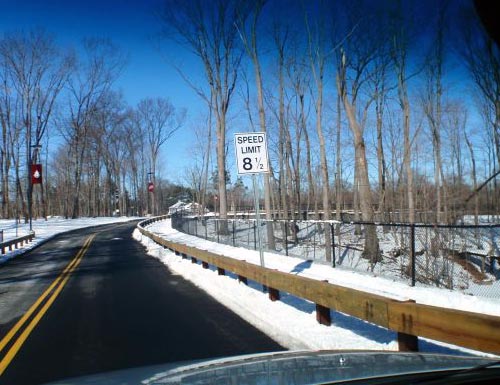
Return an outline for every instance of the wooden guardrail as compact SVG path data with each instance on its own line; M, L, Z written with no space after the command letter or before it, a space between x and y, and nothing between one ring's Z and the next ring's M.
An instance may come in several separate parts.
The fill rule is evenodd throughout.
M226 270L237 275L240 281L253 280L267 287L271 300L278 300L280 291L315 302L318 322L330 325L330 308L397 332L400 351L418 351L418 336L493 354L500 354L500 317L419 304L412 301L400 301L390 298L341 286L328 282L295 275L267 268L183 244L176 243L163 238L143 228L155 220L148 220L140 223L138 227L141 233L184 258L191 258L193 262L201 261L203 267L207 269L211 265L217 268L219 274L225 274Z
M1 254L5 254L6 252L7 247L9 251L13 251L13 247L17 249L20 246L24 245L25 242L31 242L35 236L34 232L30 233L30 234L3 242L0 243Z

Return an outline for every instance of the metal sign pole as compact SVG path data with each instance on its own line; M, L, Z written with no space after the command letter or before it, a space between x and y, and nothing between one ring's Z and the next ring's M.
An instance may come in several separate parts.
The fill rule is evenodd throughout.
M253 182L255 211L256 215L257 237L261 266L265 267L262 243L261 231L260 208L256 178L256 174L269 172L269 168L266 133L264 132L253 132L249 133L235 133L234 138L235 150L237 167L239 175L251 174Z
M264 257L262 245L261 234L260 207L257 188L256 175L252 174L253 187L254 191L254 201L256 217L258 246L260 257L260 261L261 267L265 267Z

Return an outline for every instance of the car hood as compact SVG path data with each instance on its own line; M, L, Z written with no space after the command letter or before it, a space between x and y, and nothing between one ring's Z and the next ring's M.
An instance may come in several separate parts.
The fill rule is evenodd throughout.
M45 385L94 385L98 384L119 385L139 385L174 384L190 385L221 384L293 384L297 385L326 383L340 381L415 373L468 369L497 361L489 358L462 356L455 356L436 354L360 351L319 351L315 352L289 351L285 352L258 354L144 367L94 375L54 382Z

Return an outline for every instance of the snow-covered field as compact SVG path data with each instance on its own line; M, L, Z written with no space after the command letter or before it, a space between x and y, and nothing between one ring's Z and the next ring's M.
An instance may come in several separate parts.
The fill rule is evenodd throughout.
M483 222L481 227L438 227L417 225L415 229L415 280L417 286L447 288L469 294L500 300L500 270L497 262L487 256L500 256L500 225ZM402 225L387 226L375 225L381 253L381 260L375 263L361 255L364 248L366 226L346 223L338 223L330 229L335 235L334 239L335 261L337 267L362 273L369 273L373 276L380 276L410 285L412 281L411 272L411 242L410 227ZM274 253L293 256L318 263L326 262L324 221L294 221L296 228L296 240L283 221L273 221L273 229L275 240ZM182 227L182 232L225 244L251 249L257 246L255 219L228 219L229 235L222 236L218 230L219 220L199 218L186 216L181 218L175 228ZM265 248L268 243L266 228L261 228L262 243Z
M174 272L190 280L248 321L258 327L283 345L291 349L352 349L397 350L396 333L340 313L332 313L333 325L329 327L320 325L316 321L314 304L307 301L284 294L279 302L271 302L258 284L243 285L232 275L220 277L214 269L205 270L199 266L193 266L190 260L183 259L153 242L136 230L134 236L146 246L150 254L163 262ZM286 272L321 280L327 279L329 282L401 300L412 299L419 303L500 316L500 304L493 300L464 294L444 289L415 287L410 287L406 284L366 274L332 268L324 264L304 261L303 259L283 256L271 253L264 253L265 266ZM167 239L260 265L259 253L252 250L224 245L208 241L176 231L171 226L170 219L147 226L148 230L156 233ZM471 351L432 341L420 339L420 351L455 353Z

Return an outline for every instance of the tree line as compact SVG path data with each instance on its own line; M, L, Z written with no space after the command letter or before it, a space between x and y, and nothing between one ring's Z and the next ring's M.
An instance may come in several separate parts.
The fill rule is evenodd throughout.
M190 73L180 66L175 67L205 108L206 117L195 129L200 142L186 173L186 188L170 185L159 163L162 145L187 121L185 111L175 108L167 98L146 99L131 108L113 87L125 64L123 52L106 39L87 39L77 51L63 50L46 31L5 34L0 42L0 92L2 217L27 216L28 195L32 194L37 215L92 215L165 213L172 197L187 196L216 211L223 218L247 203L246 190L241 178L231 181L232 131L266 131L271 155L271 173L264 175L264 205L267 218L296 219L305 210L324 220L340 219L343 212L349 212L358 220L444 223L455 222L463 213L473 214L477 222L481 213L498 213L500 202L498 175L500 168L500 55L498 47L482 28L471 1L354 1L213 0L165 0L158 12L160 29L165 39L180 45L197 59L198 72ZM43 184L27 194L29 161L46 164ZM366 251L377 256L378 242L376 234L366 234ZM268 238L272 247L273 226L267 226ZM149 181L154 184L154 195L146 190ZM55 151L48 151L57 142Z
M188 189L169 183L158 168L160 148L184 123L185 111L176 109L168 98L146 98L133 107L127 105L122 95L113 88L126 63L124 53L108 39L85 38L80 47L70 48L58 46L54 36L42 29L27 31L5 33L0 40L0 124L1 128L0 149L1 211L2 218L28 218L31 204L34 216L61 215L66 217L119 215L140 215L160 213L160 207L175 203L175 197L188 194ZM42 164L42 184L31 185L30 164ZM154 184L154 192L148 192L148 183Z
M166 37L181 43L197 57L206 81L203 85L193 81L191 75L178 69L187 82L205 103L210 119L201 130L203 138L215 136L214 144L200 145L199 161L189 172L191 184L203 200L208 191L209 166L214 145L217 180L218 209L222 219L228 216L228 192L234 191L226 182L230 129L267 132L272 150L272 172L264 176L264 202L267 218L296 219L304 209L325 220L340 219L342 212L349 210L357 220L444 223L456 222L464 213L474 214L476 224L480 213L498 213L500 198L498 175L500 168L500 54L498 46L483 29L472 2L432 1L341 1L217 0L212 2L168 0L162 14ZM378 241L373 225L365 234L365 253L378 256ZM267 235L272 249L273 226L268 224Z

